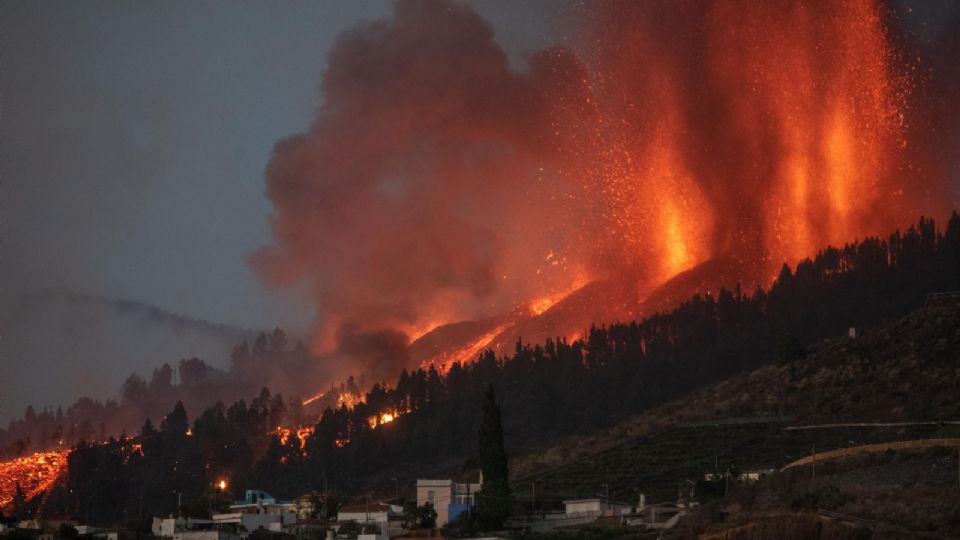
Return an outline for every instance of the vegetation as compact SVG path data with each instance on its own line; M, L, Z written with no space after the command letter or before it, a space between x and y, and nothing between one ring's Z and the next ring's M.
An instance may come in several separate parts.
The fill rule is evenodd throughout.
M428 503L419 506L414 502L408 502L404 508L404 518L403 523L405 528L410 529L433 529L436 525L437 513L432 504Z

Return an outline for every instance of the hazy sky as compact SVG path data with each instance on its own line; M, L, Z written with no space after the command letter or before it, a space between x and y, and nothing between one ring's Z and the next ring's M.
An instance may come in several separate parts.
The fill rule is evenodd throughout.
M318 86L326 54L337 34L360 20L389 16L391 2L366 0L362 2L3 2L2 128L4 185L4 284L9 294L55 286L144 301L199 318L259 327L279 324L305 328L309 305L292 294L279 297L265 291L244 263L244 254L269 241L269 203L263 195L263 169L275 140L305 129L320 101ZM548 41L548 27L534 4L489 1L477 3L490 20L515 31L503 41L517 58Z
M337 35L363 19L386 18L392 10L390 1L231 1L135 1L65 2L3 1L0 5L2 68L0 72L2 163L2 298L4 323L15 317L18 297L53 287L139 301L188 316L252 328L283 326L298 334L307 330L312 316L310 302L299 291L266 292L244 260L248 253L271 240L268 219L271 208L264 194L263 170L275 141L306 129L320 103L319 83L328 51ZM476 8L495 25L499 39L515 64L522 65L525 55L553 41L552 21L557 2L477 1ZM0 401L28 372L7 348L0 366ZM0 405L0 422L22 411L22 402ZM34 403L51 404L62 401L39 395Z

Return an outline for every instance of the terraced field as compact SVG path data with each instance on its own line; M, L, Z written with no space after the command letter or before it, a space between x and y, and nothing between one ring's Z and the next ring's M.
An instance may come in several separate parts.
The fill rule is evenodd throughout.
M644 493L650 503L676 500L681 485L703 479L705 473L732 468L741 470L777 468L809 454L814 447L819 451L871 443L929 437L936 429L931 426L919 426L888 428L847 427L805 430L785 430L787 420L775 420L738 420L682 425L631 440L605 451L550 470L545 470L515 481L512 488L519 501L530 501L535 482L537 509L559 508L563 499L596 497L608 489L611 498L635 503L640 493Z

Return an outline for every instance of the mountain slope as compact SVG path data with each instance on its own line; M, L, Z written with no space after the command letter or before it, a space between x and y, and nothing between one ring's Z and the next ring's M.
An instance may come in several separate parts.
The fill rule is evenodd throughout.
M536 479L538 491L559 496L589 495L598 483L606 483L630 494L641 488L665 498L676 491L677 481L700 478L717 464L742 468L781 466L808 453L811 447L823 450L873 442L930 437L940 431L937 420L960 420L960 401L956 390L960 381L960 295L931 302L899 321L857 333L857 338L845 336L827 340L812 348L803 358L799 356L728 379L598 433L574 437L561 444L532 452L514 461L511 470L521 487ZM920 423L907 426L845 426L799 429L783 428L844 423Z

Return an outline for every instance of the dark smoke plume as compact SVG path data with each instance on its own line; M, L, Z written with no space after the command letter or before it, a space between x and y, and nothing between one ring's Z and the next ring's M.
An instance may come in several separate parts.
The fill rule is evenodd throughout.
M541 263L552 247L558 252L572 231L569 205L557 197L567 189L561 176L544 168L552 153L548 137L553 104L578 98L571 82L581 78L576 65L563 50L547 51L532 58L528 74L512 73L490 25L469 8L441 0L405 0L397 3L393 20L364 24L342 35L332 51L322 85L324 102L309 132L279 142L267 170L267 193L277 209L272 222L277 245L261 249L251 260L268 285L279 287L304 279L312 284L318 300L316 350L332 350L342 327L347 335L393 327L414 334L435 319L438 323L505 308L556 277L557 272L537 274L527 270ZM528 252L517 247L541 245L542 249Z

